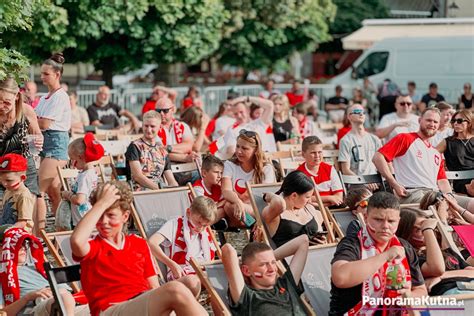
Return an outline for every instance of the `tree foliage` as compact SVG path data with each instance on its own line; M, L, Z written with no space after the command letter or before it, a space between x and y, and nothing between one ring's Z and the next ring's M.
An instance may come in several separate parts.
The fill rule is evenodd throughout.
M18 80L27 78L25 71L29 64L28 59L18 51L23 52L23 48L31 46L38 39L30 37L23 37L15 38L14 35L19 33L24 34L42 34L41 43L45 44L57 37L57 33L65 29L67 22L65 11L62 9L53 5L48 0L11 0L7 1L0 1L0 33L1 37L0 44L0 80L8 75L13 76ZM58 50L64 47L61 45L57 45ZM31 32L35 24L35 31ZM35 21L33 24L33 17Z
M383 0L353 0L349 1L345 0L332 0L337 7L337 13L333 23L330 26L330 34L347 34L353 32L362 26L362 22L364 19L375 18L385 18L389 16L388 9Z
M243 0L239 1L225 0L226 6L231 13L232 19L227 23L225 33L226 37L222 42L217 55L222 63L240 66L249 69L254 69L264 67L272 68L275 63L290 56L293 52L311 50L319 43L329 40L328 27L328 22L334 17L336 9L331 0L304 0L300 1L288 0L274 1L252 0Z
M328 40L328 22L335 16L335 7L330 0L175 0L171 1L153 0L14 0L0 3L0 14L6 15L4 22L15 27L4 27L2 38L7 47L14 48L29 58L32 62L37 63L56 51L63 51L67 62L88 62L103 71L106 82L111 83L112 74L138 68L146 63L170 64L177 63L195 64L211 56L218 56L221 62L252 68L271 67L274 63L286 58L295 52L314 48L317 43ZM19 54L9 50L10 62L13 66Z

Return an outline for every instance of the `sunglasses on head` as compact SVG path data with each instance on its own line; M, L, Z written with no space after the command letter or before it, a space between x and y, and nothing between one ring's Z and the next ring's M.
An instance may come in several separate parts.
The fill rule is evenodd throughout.
M410 102L400 102L399 104L402 106L410 106L413 104Z
M452 119L451 121L451 124L457 123L458 124L462 124L464 122L468 122L467 120L460 118L456 119Z
M367 199L360 201L358 204L358 206L362 208L366 208L368 205L368 199Z
M163 112L164 114L168 114L169 112L172 108L168 108L166 109L155 109L156 112L161 113Z
M351 111L350 114L359 115L365 115L365 111L361 109L355 109Z
M239 133L239 135L243 135L250 138L251 137L257 138L256 137L257 133L253 131L242 129Z

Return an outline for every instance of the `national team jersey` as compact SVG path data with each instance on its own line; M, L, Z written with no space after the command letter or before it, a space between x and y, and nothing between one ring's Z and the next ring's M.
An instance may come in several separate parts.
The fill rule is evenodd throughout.
M195 191L197 196L205 196L210 198L216 202L217 203L221 202L223 199L222 193L221 191L221 187L217 185L212 186L210 192L203 182L202 179L198 179L198 180L194 182L193 187Z
M446 179L446 174L444 168L444 160L439 152L428 142L423 141L416 133L403 133L396 136L378 150L385 158L389 162L393 162L395 177L398 183L406 188L423 188L438 189L437 180Z
M333 195L340 192L343 192L343 187L336 170L333 166L323 162L320 163L319 169L317 174L312 173L306 166L306 162L304 162L296 169L303 172L308 176L313 178L317 186L317 188L321 196L326 196Z

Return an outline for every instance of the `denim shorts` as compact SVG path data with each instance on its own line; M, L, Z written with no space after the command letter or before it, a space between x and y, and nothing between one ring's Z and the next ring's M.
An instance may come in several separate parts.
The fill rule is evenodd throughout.
M40 153L40 157L45 158L53 158L59 160L63 160L68 161L68 154L69 136L68 132L51 130L43 131L44 140L42 152Z

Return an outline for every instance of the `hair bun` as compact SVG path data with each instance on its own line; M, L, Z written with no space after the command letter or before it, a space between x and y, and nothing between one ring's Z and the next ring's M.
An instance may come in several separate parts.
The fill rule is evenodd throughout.
M60 64L64 64L65 63L65 59L62 53L55 53L49 58L52 60Z

